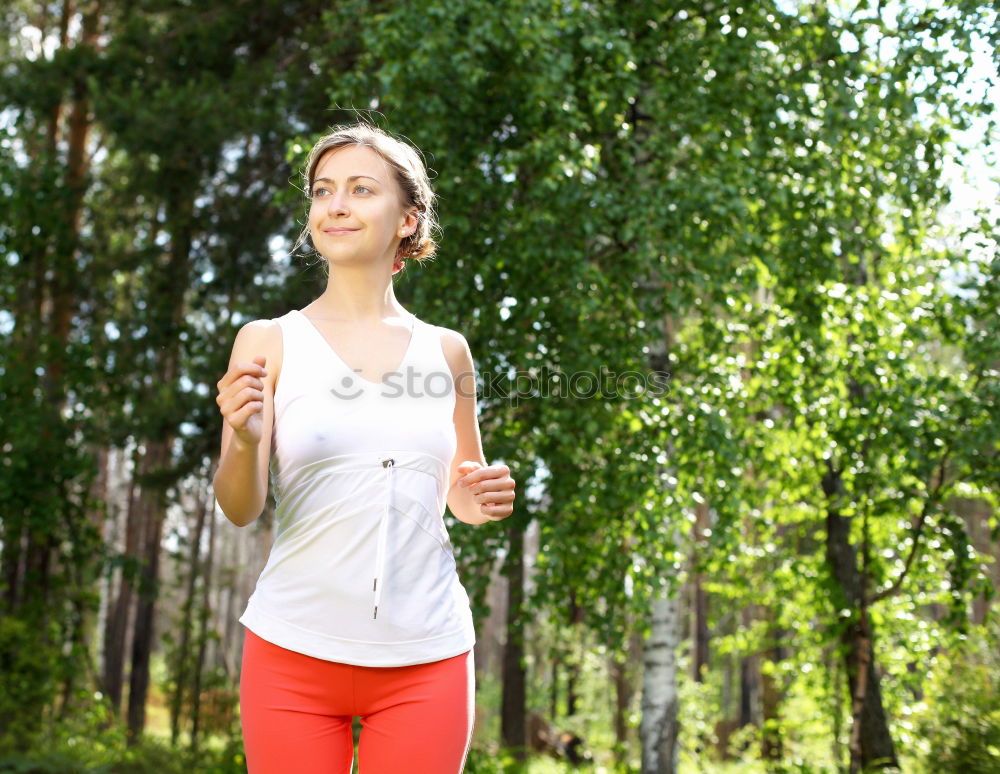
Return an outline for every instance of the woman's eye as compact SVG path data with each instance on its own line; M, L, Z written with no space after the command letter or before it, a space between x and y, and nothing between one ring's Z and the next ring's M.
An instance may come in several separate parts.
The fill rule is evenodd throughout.
M329 193L329 189L324 187L320 187L313 190L313 197L319 197L324 196ZM354 192L362 191L366 193L372 193L372 190L368 187L363 185L359 185L354 188Z

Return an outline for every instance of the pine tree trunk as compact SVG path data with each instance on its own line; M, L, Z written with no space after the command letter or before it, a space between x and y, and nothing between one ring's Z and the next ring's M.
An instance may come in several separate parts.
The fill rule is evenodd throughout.
M171 237L169 259L154 279L149 313L150 345L156 347L159 357L157 377L172 390L179 379L185 294L190 276L193 224L193 203L200 176L185 159L178 159L176 186L169 187L165 204L167 229ZM148 516L143 547L143 585L138 604L133 640L128 713L129 744L136 743L145 725L145 706L149 684L149 664L154 638L155 614L162 533L166 510L166 489L159 479L142 487L142 499L148 503ZM160 475L170 467L173 442L174 422L163 421L152 438L145 441L150 472Z
M124 568L116 572L119 577L118 592L108 611L104 637L104 656L103 691L117 713L121 713L125 667L125 657L129 640L130 620L133 604L133 582ZM138 558L140 545L143 539L143 528L144 524L143 503L139 500L136 479L143 461L135 449L132 456L133 461L127 501L125 533L124 560L129 562Z
M60 719L67 718L72 708L72 698L77 682L81 677L91 682L95 676L89 672L96 621L95 612L86 600L86 595L96 586L99 594L99 578L91 578L81 563L74 558L68 567L73 577L72 622L70 627L68 640L73 651L84 658L87 669L86 674L81 674L75 669L68 670L64 681L60 715ZM90 491L90 500L95 503L106 503L108 499L108 477L109 453L106 447L93 449L98 471ZM94 531L83 539L91 537L100 542L104 517L102 508L90 509L87 522L88 531Z
M211 597L215 557L216 521L214 510L215 492L209 491L206 495L206 510L212 511L209 517L208 549L202 584L202 604L199 612L198 649L192 694L191 713L191 749L198 750L200 738L201 696L201 681L205 665L209 623L211 616Z
M165 504L162 491L151 486L141 489L140 498L144 503L146 518L142 551L142 569L132 642L127 723L129 745L135 745L144 730L149 682L149 668L154 632L154 620L163 525L165 516ZM144 458L146 471L160 471L169 457L171 439L161 442L147 442L147 450Z
M183 713L185 690L187 686L191 635L194 625L196 587L199 579L201 543L209 506L204 497L199 496L194 528L191 533L188 561L188 575L184 600L181 606L181 637L177 647L175 667L175 689L171 704L171 743L176 746L180 730L181 717Z
M516 760L523 761L527 759L526 736L526 675L524 666L523 621L523 588L524 566L523 534L519 524L513 522L508 529L508 552L506 560L507 567L508 595L506 630L506 641L503 652L502 675L501 735L503 745L511 750Z

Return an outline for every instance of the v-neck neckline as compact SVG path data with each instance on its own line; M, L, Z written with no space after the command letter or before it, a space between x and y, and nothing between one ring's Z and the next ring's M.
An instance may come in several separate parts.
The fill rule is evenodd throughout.
M374 387L380 387L385 385L385 380L377 382L367 379L356 370L350 367L336 351L319 328L300 310L296 309L292 311L299 315L303 320L315 333L335 360L341 365L356 376L361 381ZM412 349L416 333L417 319L415 315L409 313L410 321L410 336L402 358L395 368L385 372L389 374L399 372L409 359Z

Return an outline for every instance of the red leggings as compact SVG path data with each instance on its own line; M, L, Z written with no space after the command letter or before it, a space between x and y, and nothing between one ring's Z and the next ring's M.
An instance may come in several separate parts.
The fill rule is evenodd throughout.
M323 660L279 647L246 629L240 681L240 709L248 774L350 774L353 760L353 716L360 716L362 725L358 748L359 774L457 774L463 770L471 741L474 716L475 677L473 651L439 661L400 667L365 667Z

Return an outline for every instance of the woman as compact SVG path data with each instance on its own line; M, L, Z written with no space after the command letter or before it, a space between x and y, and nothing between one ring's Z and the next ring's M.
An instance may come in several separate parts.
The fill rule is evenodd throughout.
M359 763L364 774L445 774L462 771L471 741L474 708L473 627L468 597L459 579L443 515L446 504L460 521L475 525L504 519L512 514L515 484L506 465L486 465L478 429L473 359L462 334L422 322L396 301L391 278L410 260L426 261L434 254L434 198L421 157L412 147L373 127L361 123L337 128L314 145L307 162L306 185L311 202L306 229L329 271L326 292L301 310L245 325L237 334L227 372L219 382L217 402L224 418L221 459L213 484L222 511L239 527L253 522L264 508L269 475L275 489L277 535L241 621L246 627L240 687L241 717L249 774L350 774L353 758L352 717L361 716Z

